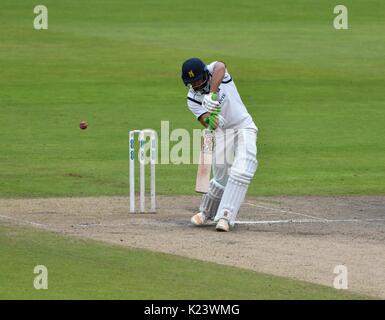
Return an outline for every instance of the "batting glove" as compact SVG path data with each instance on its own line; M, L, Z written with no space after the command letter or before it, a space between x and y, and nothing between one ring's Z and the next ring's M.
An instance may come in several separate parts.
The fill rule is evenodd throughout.
M220 105L218 101L212 99L212 93L204 95L204 97L202 103L202 105L207 111L211 113L214 112L219 112L220 108Z
M215 130L218 126L219 122L218 113L214 112L212 113L211 113L210 117L205 118L205 121L208 126L209 130Z

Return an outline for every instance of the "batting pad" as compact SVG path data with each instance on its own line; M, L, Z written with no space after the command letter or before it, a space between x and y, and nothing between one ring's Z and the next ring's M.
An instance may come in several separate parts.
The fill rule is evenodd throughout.
M248 189L249 184L255 172L257 167L257 160L252 158L248 158L244 161L240 161L246 166L242 171L237 167L233 167L227 184L224 192L216 215L213 221L217 221L224 217L228 220L231 226L233 226L235 222L236 217L239 211L240 207L244 200Z
M214 216L217 212L218 208L220 202L224 191L224 187L213 179L210 182L209 186L208 193L203 195L202 200L201 206L200 207L200 211L206 215L206 217L210 217Z

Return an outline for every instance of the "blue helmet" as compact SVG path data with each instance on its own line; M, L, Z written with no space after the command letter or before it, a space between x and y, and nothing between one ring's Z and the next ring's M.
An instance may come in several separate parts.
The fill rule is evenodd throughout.
M182 78L183 82L186 86L198 80L202 79L206 79L205 83L208 79L208 72L206 66L200 59L196 58L190 58L183 63L182 68Z

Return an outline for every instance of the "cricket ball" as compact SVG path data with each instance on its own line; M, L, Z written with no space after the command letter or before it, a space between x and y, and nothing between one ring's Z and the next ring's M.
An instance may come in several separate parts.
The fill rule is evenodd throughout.
M85 129L88 127L88 123L85 121L81 121L79 125L80 129L84 130Z

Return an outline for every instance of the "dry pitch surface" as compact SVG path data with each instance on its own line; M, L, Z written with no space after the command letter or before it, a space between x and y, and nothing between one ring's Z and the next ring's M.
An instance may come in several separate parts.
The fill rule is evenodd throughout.
M89 238L131 247L142 248L246 268L271 274L285 276L331 286L336 276L333 272L335 266L342 264L348 268L349 289L362 293L385 298L385 196L313 197L266 197L248 198L241 209L236 227L230 233L217 233L213 224L199 228L189 225L190 216L197 211L200 200L199 196L158 196L158 214L128 214L128 197L21 199L0 199L0 221L31 225L36 227L80 237Z

